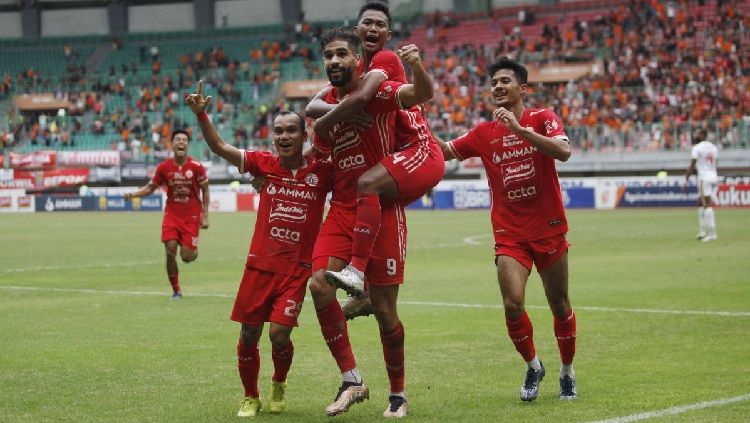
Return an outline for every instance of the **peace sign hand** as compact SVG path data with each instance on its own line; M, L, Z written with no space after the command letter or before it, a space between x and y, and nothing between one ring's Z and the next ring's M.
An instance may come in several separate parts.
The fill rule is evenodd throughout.
M205 112L211 102L211 96L203 97L202 90L203 92L203 80L199 80L198 85L197 92L194 94L190 94L185 97L185 103L190 107L194 114L198 115L199 114Z

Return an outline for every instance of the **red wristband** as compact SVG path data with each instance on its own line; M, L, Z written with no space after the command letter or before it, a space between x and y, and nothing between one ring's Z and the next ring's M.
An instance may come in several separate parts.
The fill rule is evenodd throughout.
M209 121L209 117L207 113L205 112L199 112L201 113L197 114L197 120L200 122L205 122Z

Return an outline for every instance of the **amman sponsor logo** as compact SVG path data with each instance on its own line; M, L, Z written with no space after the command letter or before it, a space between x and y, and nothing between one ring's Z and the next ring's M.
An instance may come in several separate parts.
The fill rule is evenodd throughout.
M285 242L294 243L299 243L301 235L299 231L293 231L287 228L277 227L275 226L270 228L270 234L272 238Z
M519 201L531 197L535 197L537 193L535 185L528 187L522 187L515 189L507 191L507 196L510 201Z
M501 156L497 153L493 151L493 163L497 164L505 160L517 158L529 155L537 151L537 148L532 146L527 146L523 148L508 151L504 151Z
M274 186L273 193L269 185L268 194L272 195L276 194L294 198L299 199L314 201L317 199L317 193L313 191L310 191L293 188L284 187L282 186L277 189Z
M305 221L307 216L307 207L303 204L282 201L277 199L274 199L269 217L269 221L271 222L275 220L282 220L296 223Z
M338 166L340 170L348 170L348 169L360 167L365 165L365 158L363 154L361 154L354 156L348 156L339 160L338 162Z

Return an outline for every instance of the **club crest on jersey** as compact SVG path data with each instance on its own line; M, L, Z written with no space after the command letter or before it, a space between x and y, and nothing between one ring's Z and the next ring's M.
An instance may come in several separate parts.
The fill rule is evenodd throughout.
M557 130L559 127L558 123L554 120L546 120L545 123L545 129L547 133L548 134Z
M193 177L193 173L192 170L187 170L185 173L185 177L187 178L191 178Z
M319 181L319 179L317 175L313 173L309 174L305 177L305 182L310 186L314 187L318 185Z
M277 191L275 185L273 184L269 184L267 188L267 193L270 195L275 195Z

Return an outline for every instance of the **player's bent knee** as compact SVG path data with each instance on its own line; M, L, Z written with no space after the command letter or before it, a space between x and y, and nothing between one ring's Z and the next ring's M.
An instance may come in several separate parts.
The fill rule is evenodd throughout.
M290 330L281 329L275 330L273 329L269 331L269 338L272 345L274 349L279 350L285 349L288 345L290 341Z
M335 295L335 288L328 284L324 277L322 272L316 272L313 276L311 281L309 285L309 289L313 298L326 296L332 293Z
M505 299L504 302L504 308L505 314L508 318L513 319L519 318L524 311L524 306L522 302L515 301L511 299Z

